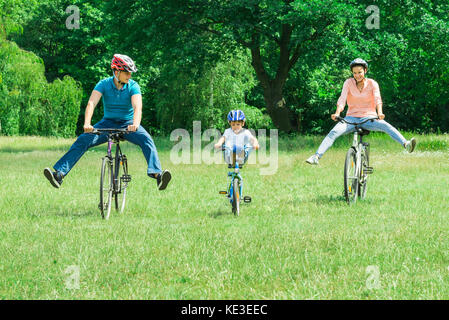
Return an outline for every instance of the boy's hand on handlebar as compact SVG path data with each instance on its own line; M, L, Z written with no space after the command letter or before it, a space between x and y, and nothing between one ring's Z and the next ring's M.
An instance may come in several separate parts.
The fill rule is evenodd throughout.
M222 145L217 143L217 144L214 145L214 148L218 150L219 149L223 146Z
M86 125L86 123L83 127L84 133L89 133L93 131L94 130L93 126L89 124L90 125Z
M381 120L382 120L386 117L385 116L383 113L379 113L378 115L378 119Z
M255 144L254 146L253 144L253 148L256 150L260 149L259 148L259 144Z

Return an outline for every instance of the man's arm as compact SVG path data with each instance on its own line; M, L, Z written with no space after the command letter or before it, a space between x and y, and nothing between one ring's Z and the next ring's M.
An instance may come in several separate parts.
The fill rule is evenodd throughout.
M140 94L136 94L132 96L131 97L131 101L133 109L134 109L133 124L128 126L128 130L133 132L137 130L140 125L142 116L142 95Z
M85 112L85 116L84 127L83 125L84 132L92 132L93 128L91 124L91 121L94 110L102 96L101 92L97 91L98 90L93 90L89 99Z

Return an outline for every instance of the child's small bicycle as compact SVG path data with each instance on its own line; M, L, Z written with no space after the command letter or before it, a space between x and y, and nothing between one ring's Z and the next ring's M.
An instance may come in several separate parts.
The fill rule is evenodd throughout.
M226 195L230 202L232 207L232 211L235 216L239 216L240 212L240 203L242 198L243 184L243 179L240 173L240 170L245 162L249 151L252 147L246 147L244 151L245 153L245 159L239 159L237 156L238 151L236 146L234 145L232 149L224 145L223 145L221 150L225 153L227 149L231 154L231 158L230 156L231 163L227 164L229 169L235 169L232 171L228 172L229 182L227 191L219 191L219 194L223 194ZM246 203L250 203L252 200L250 196L244 196L242 200Z

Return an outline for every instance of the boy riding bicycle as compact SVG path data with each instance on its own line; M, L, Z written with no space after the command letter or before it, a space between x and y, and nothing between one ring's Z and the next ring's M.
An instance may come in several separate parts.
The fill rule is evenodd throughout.
M246 119L243 111L239 110L233 110L228 113L227 118L230 128L226 129L222 136L214 146L216 149L220 149L224 143L226 148L225 149L225 160L228 164L232 164L231 158L231 154L233 151L235 145L236 158L241 160L242 164L246 162L250 152L250 144L255 150L259 149L259 144L257 138L254 137L249 130L243 128Z
M85 112L84 133L80 135L68 151L53 167L56 170L52 172L50 168L44 168L44 175L55 188L60 188L64 178L86 151L90 148L107 142L107 134L98 135L90 134L94 129L107 128L127 129L129 133L124 135L124 139L136 145L140 146L148 164L147 173L149 177L156 179L158 190L164 190L171 179L171 173L167 170L162 171L155 144L146 130L140 125L142 114L142 98L139 85L131 78L132 72L138 71L132 59L125 55L115 54L110 65L114 76L102 80L96 85L90 97ZM91 122L93 112L101 97L104 108L104 117L92 127Z
M335 122L344 109L347 102L348 109L345 120L352 123L360 123L370 118L379 118L379 120L365 122L359 126L363 129L373 131L380 131L389 134L391 138L398 142L410 153L414 150L416 143L415 137L408 142L397 129L384 120L385 116L382 111L382 102L378 83L372 79L364 78L368 68L367 62L362 59L358 58L350 62L350 68L353 74L353 78L347 79L344 84L340 98L338 100L336 113L330 116ZM317 165L319 160L339 136L355 131L355 125L339 122L329 133L322 142L315 154L308 158L306 162L313 165Z

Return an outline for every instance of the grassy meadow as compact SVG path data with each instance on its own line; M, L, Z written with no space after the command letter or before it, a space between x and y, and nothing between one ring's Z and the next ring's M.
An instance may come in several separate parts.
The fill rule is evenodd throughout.
M172 172L173 178L166 191L157 191L155 180L146 177L146 163L140 149L126 142L122 146L129 159L131 180L124 214L119 215L113 210L108 221L102 220L98 208L100 165L107 145L88 150L66 178L60 190L53 188L43 175L43 168L52 166L68 149L74 140L36 137L0 137L0 299L449 299L449 135L417 135L418 145L414 153L409 154L385 134L372 134L367 139L371 144L371 161L374 171L369 180L367 198L349 207L342 196L344 158L352 136L341 137L314 168L303 161L315 151L323 136L284 137L280 139L277 174L260 176L261 164L248 165L241 171L245 180L244 195L252 195L252 204L242 204L240 217L233 217L229 203L217 191L226 189L228 168L224 165L172 164L170 160L171 142L166 138L155 138L162 165Z

